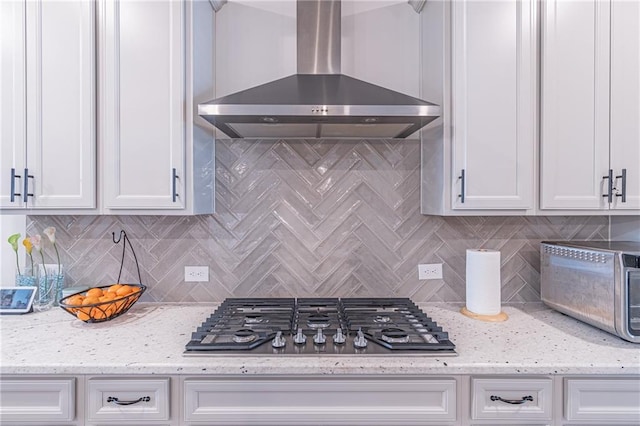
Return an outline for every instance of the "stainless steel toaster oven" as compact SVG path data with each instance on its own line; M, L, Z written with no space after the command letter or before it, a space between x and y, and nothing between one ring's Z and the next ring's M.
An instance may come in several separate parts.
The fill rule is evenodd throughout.
M634 343L640 343L640 242L578 241L543 241L541 245L541 297L543 302L552 308Z

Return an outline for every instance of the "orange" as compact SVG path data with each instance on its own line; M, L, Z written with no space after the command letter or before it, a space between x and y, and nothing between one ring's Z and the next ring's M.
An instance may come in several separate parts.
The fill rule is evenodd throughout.
M115 311L115 304L113 303L109 303L104 309L106 315L109 316L113 315L113 314Z
M112 300L116 298L117 296L116 294L111 292L108 292L99 298L100 303L101 302L107 302Z
M82 303L83 306L95 304L100 302L99 298L94 296L95 297L85 297Z
M100 309L96 307L94 309L93 307L90 314L93 319L104 319L106 316L104 312Z
M103 294L103 290L99 288L91 288L86 292L86 296L89 297L101 297Z
M84 301L85 296L81 295L75 295L71 297L65 302L69 305L74 306L81 306L82 304L83 299Z
M83 321L89 320L90 318L90 316L86 313L80 310L76 313L77 318Z
M118 293L117 292L117 290L123 285L119 284L113 284L108 288L108 292Z
M116 292L116 294L119 296L123 296L127 295L132 292L133 288L131 286L127 285L122 285Z

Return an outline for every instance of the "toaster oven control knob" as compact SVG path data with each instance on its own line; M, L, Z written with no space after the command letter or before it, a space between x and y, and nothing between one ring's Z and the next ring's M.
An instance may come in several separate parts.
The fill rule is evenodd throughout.
M306 343L306 336L303 334L302 329L303 328L298 328L296 335L294 337L294 343L301 345Z
M272 341L272 347L277 348L281 348L285 346L286 344L286 340L282 335L282 331L277 331L276 335Z
M367 346L368 342L363 333L361 329L359 329L356 336L354 340L354 347L359 348L364 348Z
M325 337L321 328L319 328L313 338L315 344L316 344L320 345L325 343L326 341L326 337Z
M333 337L333 340L334 344L343 344L346 342L346 338L344 334L343 333L341 328L337 328L336 333Z

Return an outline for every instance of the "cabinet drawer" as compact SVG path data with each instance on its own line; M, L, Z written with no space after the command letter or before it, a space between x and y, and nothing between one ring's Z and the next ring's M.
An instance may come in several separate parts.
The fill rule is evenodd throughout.
M147 420L156 421L169 419L169 378L136 379L122 378L111 378L107 379L97 378L88 379L88 397L87 418L89 422Z
M75 378L58 378L54 379L40 378L18 378L14 379L0 379L0 423L11 422L39 422L39 423L72 421L75 417Z
M472 378L472 404L471 415L473 419L492 420L508 419L519 420L550 420L552 415L552 379L548 378L533 379L519 378Z
M396 426L422 424L428 421L456 421L456 379L440 379L320 378L312 378L226 379L187 379L184 383L185 422L203 422L209 425L312 425L322 424L341 425L392 425Z
M636 378L593 379L565 378L565 416L567 420L632 421L640 422L640 379Z

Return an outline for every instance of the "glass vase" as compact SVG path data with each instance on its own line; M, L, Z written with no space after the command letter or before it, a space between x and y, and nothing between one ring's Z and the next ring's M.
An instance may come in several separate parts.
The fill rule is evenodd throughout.
M16 286L32 286L34 287L38 285L37 268L35 271L35 275L31 268L25 268L24 270L16 274L15 283Z
M59 302L62 297L62 289L64 286L64 275L61 268L56 264L46 264L44 265L39 265L38 283L38 293L34 302L34 309L40 311L49 309L53 306L58 306Z
M49 276L53 284L54 294L54 306L59 306L59 302L63 297L62 291L64 287L64 273L56 274Z
M38 277L38 289L35 298L33 302L33 307L34 311L42 311L49 310L53 306L55 297L54 288L50 279L46 275Z

